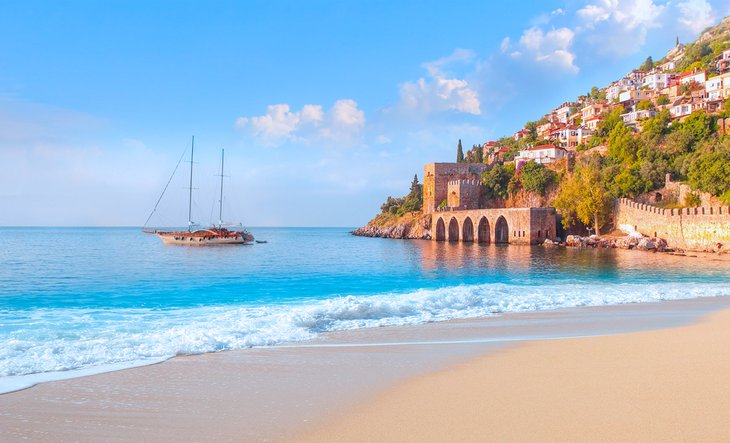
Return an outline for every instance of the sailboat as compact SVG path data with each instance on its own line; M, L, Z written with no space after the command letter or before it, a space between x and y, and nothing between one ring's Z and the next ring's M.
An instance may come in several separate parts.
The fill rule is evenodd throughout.
M223 188L225 150L221 150L219 217L219 223L210 227L201 229L194 229L197 225L192 219L193 162L194 158L194 135L192 139L190 162L189 194L188 209L188 231L151 231L145 230L144 232L157 235L164 244L192 246L227 245L238 245L253 244L254 236L245 229L229 229L223 226ZM167 185L157 203L159 203L167 188ZM150 215L149 220L156 210L157 204Z

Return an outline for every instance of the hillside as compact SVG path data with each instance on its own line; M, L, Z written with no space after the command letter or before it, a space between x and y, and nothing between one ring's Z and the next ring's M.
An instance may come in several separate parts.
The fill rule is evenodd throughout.
M602 88L594 87L587 93L561 104L547 114L527 123L513 135L474 145L465 153L460 139L456 151L456 163L483 163L490 166L481 176L480 207L554 206L560 211L565 229L582 223L598 231L610 227L614 199L626 198L649 201L651 193L667 186L667 176L690 187L679 202L676 193L667 193L671 198L661 202L664 207L691 207L710 201L730 205L730 60L730 18L726 17L716 26L706 29L695 41L685 44L678 43L656 62L649 56L642 66ZM404 197L398 204L409 209L393 209L391 196L381 209L382 213L367 225L374 227L406 225L419 217L414 213L403 219L405 213L417 212L415 189L412 184L410 197Z

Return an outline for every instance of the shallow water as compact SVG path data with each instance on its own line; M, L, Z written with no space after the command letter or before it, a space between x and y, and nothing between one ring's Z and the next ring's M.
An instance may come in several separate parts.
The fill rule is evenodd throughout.
M594 306L711 296L730 295L730 270L727 262L711 262L631 251L555 249L494 245L473 245L360 238L349 235L346 228L253 228L256 237L269 243L246 246L198 248L162 245L156 237L132 228L0 228L4 246L0 250L0 377L126 366L177 356L314 338L321 332L391 325L400 325L492 315L507 312L533 311L578 306Z

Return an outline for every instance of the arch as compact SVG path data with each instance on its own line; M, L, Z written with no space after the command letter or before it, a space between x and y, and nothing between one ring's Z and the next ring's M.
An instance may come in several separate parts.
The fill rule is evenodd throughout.
M483 216L479 221L478 228L477 239L479 243L490 243L490 235L489 222L487 218Z
M459 241L459 229L458 222L455 217L452 217L450 221L449 220L448 231L448 241Z
M437 221L436 226L435 237L436 241L445 241L446 239L445 224L443 218L439 217Z
M473 223L470 217L466 217L463 223L462 228L462 235L461 239L465 242L474 242L474 228Z
M495 243L509 243L509 228L505 217L500 215L495 224Z

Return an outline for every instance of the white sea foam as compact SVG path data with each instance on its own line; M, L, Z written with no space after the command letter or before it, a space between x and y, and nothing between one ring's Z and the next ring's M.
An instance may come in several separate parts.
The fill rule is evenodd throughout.
M583 284L517 285L496 284L470 285L423 290L408 293L342 297L296 305L244 306L224 306L171 310L135 309L108 310L62 309L23 311L0 311L0 343L0 393L14 390L43 381L155 362L180 354L196 354L310 339L322 332L372 327L405 325L461 318L483 317L508 312L532 311L581 306L596 306L713 296L730 295L730 288L722 284L702 284L682 285L677 283L627 284L608 283L592 285Z

